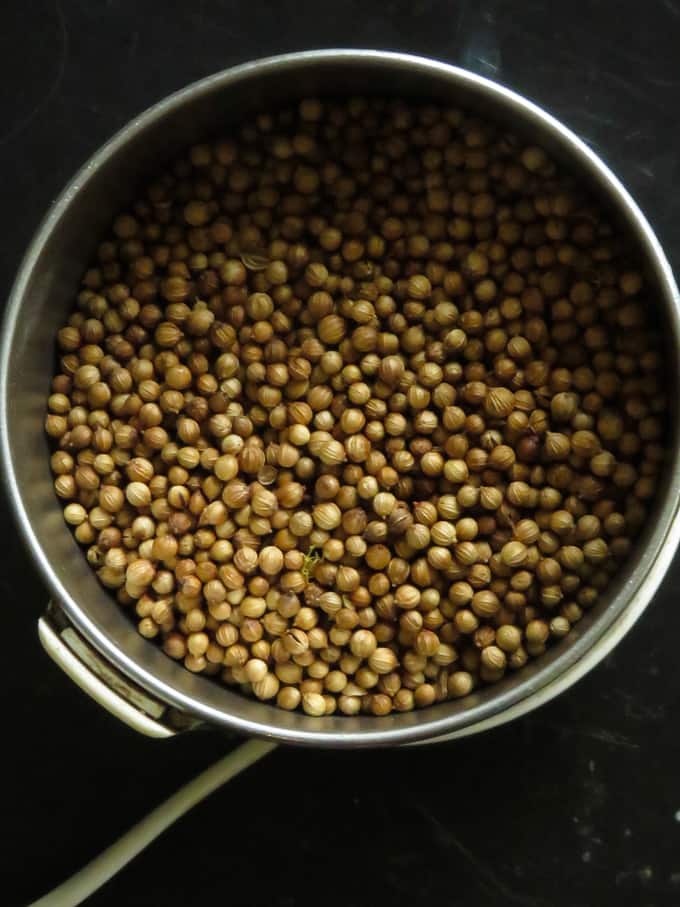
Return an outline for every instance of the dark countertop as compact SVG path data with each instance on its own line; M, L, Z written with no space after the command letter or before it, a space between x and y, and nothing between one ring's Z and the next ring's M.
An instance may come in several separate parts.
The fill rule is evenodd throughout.
M430 748L354 753L281 750L197 808L87 903L100 907L225 903L240 907L367 907L375 904L555 907L672 907L680 903L680 676L678 666L680 563L678 558L655 601L616 653L575 688L528 718L475 738ZM115 130L143 108L190 81L237 62L285 50L342 45L408 50L458 63L499 80L540 102L577 131L608 161L644 208L675 266L680 265L680 121L677 113L680 96L680 2L578 2L563 5L527 0L335 2L134 2L130 0L4 0L0 38L0 161L3 228L0 280L6 291L23 249L50 201L79 165ZM25 905L81 866L153 806L234 744L209 731L158 743L136 736L92 703L50 663L39 647L35 623L47 597L4 509L0 514L0 590L5 618L2 652L2 702L6 727L3 751L2 905Z

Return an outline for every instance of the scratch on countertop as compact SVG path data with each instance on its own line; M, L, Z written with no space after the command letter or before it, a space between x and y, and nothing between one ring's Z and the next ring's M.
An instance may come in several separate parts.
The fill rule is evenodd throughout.
M639 744L620 734L601 728L594 728L586 726L576 725L559 725L542 721L534 721L532 726L559 732L567 736L573 735L584 737L615 746L634 750L639 749Z
M128 60L132 60L137 51L139 43L140 37L140 33L138 30L134 30L131 36L130 43L127 52L127 56Z
M576 728L575 733L581 733L586 737L616 746L632 749L639 749L639 744L632 741L622 735L604 729L590 728Z
M654 870L649 866L645 866L640 868L623 871L618 872L615 877L615 882L617 886L630 880L638 880L644 883L651 880L654 875Z
M662 0L662 6L675 18L680 18L680 4L674 2L674 0Z
M637 137L644 135L643 130L639 128L634 128L627 132L623 137L623 141L628 142Z
M455 45L461 31L462 24L467 12L468 5L467 0L463 0L456 6L456 19L452 37L452 43Z
M655 175L651 167L642 164L638 164L636 168L637 170L649 179L654 179Z
M549 902L542 898L516 891L509 887L484 860L473 853L451 830L442 823L432 811L416 800L411 800L412 805L432 828L436 836L443 844L453 846L478 874L481 882L501 895L510 903L514 903L530 907L550 907Z
M616 89L616 85L627 96L632 99L636 99L645 105L645 109L653 109L664 115L668 115L666 100L650 92L647 86L626 76L622 76L608 69L603 75L603 82L611 84L612 88ZM646 65L645 61L631 61L643 66Z
M59 0L55 0L54 5L59 24L60 40L60 47L57 66L55 75L47 91L22 119L17 122L8 132L0 135L0 146L8 143L18 136L49 103L59 90L64 74L68 55L69 41L67 22Z
M625 716L636 721L662 721L666 715L666 706L662 703L651 703L643 701L636 694L632 694L621 688L614 688L611 693L611 698L615 699L622 703ZM653 168L642 165L637 165L639 170L649 176L653 175Z

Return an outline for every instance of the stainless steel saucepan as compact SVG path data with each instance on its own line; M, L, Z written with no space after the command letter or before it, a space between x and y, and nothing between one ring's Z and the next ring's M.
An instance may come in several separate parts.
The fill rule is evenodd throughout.
M678 482L680 463L677 429L680 396L670 395L672 429L665 474L654 512L629 561L601 601L559 644L525 669L462 700L442 703L421 711L380 717L309 717L249 699L184 669L139 635L134 626L98 582L65 523L53 490L48 447L42 428L54 354L54 336L70 308L81 275L115 213L133 198L138 182L187 146L253 113L312 94L373 94L426 99L467 107L507 125L529 141L542 145L586 185L632 238L658 300L667 340L670 386L679 387L680 309L677 287L661 247L640 210L604 163L559 121L519 95L467 71L423 58L376 51L328 50L285 55L242 65L202 80L171 96L133 120L90 159L53 205L26 254L8 302L0 352L0 440L5 482L18 525L54 602L39 622L40 637L48 651L66 672L104 706L142 732L161 737L202 722L284 742L335 747L349 747L429 742L469 735L527 713L575 683L613 648L648 605L669 565L679 539Z

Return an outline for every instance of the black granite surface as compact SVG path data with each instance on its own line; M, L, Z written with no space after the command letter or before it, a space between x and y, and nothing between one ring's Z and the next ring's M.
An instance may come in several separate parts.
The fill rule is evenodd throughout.
M100 907L223 904L241 907L367 907L371 905L425 905L559 907L670 907L680 904L679 560L641 622L608 660L575 688L532 716L477 738L418 750L345 753L281 750L197 808L87 903ZM213 0L4 0L0 5L0 299L4 298L21 253L48 204L71 174L110 134L143 108L185 83L237 62L285 50L344 45L406 50L449 60L499 80L538 101L576 130L608 161L642 204L675 266L680 265L680 121L680 3L670 0L638 2L477 2L299 0L236 2ZM47 597L4 508L0 513L1 699L3 719L0 872L2 905L24 905L82 865L144 813L233 745L211 731L159 743L136 736L88 700L46 659L37 642L36 621Z

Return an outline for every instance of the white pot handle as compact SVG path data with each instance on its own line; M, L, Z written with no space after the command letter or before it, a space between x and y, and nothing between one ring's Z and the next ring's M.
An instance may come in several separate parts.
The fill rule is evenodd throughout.
M100 705L131 728L147 736L158 738L167 738L175 735L178 731L167 722L169 707L163 703L150 697L146 692L130 683L122 674L105 662L96 650L92 648L74 628L68 625L60 629L53 617L55 609L52 604L38 622L38 634L44 649L57 665L84 691Z

